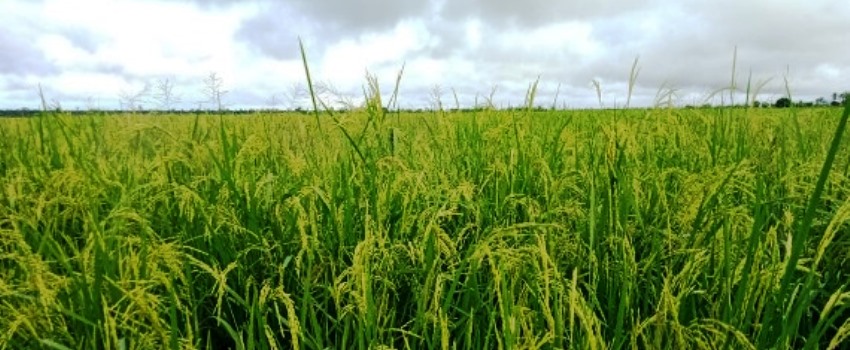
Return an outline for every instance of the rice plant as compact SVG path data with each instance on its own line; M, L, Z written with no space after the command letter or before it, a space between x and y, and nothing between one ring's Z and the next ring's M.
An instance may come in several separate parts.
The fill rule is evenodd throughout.
M313 116L288 114L164 116L111 115L78 117L52 113L31 119L0 119L0 349L327 349L470 349L775 348L846 349L850 332L850 156L845 128L850 107L793 110L677 109L562 111L524 110L385 114L375 80L366 92L371 108L331 115L316 104ZM536 83L527 94L528 107L533 103Z

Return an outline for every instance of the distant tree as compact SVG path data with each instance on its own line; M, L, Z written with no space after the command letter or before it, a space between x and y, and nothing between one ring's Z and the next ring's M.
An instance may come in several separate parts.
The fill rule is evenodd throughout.
M292 82L285 92L283 92L283 97L287 108L293 111L296 107L300 107L302 103L309 97L309 90L304 84L296 82Z
M802 100L798 100L798 101L791 104L795 107L810 107L814 106L814 103L810 101L807 102Z
M828 104L826 98L822 97L818 97L815 101L815 105L819 106L823 106Z
M121 109L131 111L139 111L143 109L143 105L147 102L147 99L150 93L150 84L146 82L143 87L139 90L135 91L131 91L123 90L119 93L119 104Z
M787 97L783 97L778 99L777 100L774 104L774 107L781 108L786 108L792 106L792 102L789 97L788 99Z
M214 72L211 72L208 76L204 81L205 85L203 92L206 96L208 102L212 104L216 107L218 111L223 111L225 107L223 103L223 96L229 92L223 89L223 79Z
M159 108L163 110L171 110L175 105L181 101L181 97L174 92L174 84L171 80L167 79L161 79L157 82L155 87L155 91L152 95L155 101L158 102Z
M93 96L88 96L85 103L86 105L86 110L91 111L95 111L100 109Z
M273 93L267 101L266 100L267 109L270 111L276 110L279 108L280 102L278 95L274 94Z
M326 81L319 81L314 84L314 91L318 99L324 103L322 104L329 104L331 108L334 105L350 110L356 109L358 107L354 100L354 96L343 91L336 87L333 83ZM305 95L309 95L309 91L305 91Z
M60 101L54 98L54 99L51 100L50 106L50 110L54 110L53 111L58 113L63 111L63 108Z

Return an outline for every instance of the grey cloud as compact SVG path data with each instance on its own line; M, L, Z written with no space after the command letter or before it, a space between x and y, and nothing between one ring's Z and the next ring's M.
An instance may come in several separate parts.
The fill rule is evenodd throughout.
M61 33L61 35L67 39L76 47L84 50L89 53L95 53L103 41L103 36L92 32L92 31L74 27L65 27L55 30Z
M35 19L24 17L12 17L10 22L0 34L0 73L23 75L49 75L59 73L58 67L49 59L34 45L39 36L45 34L55 34L64 37L75 47L79 48L89 53L95 53L103 36L83 28L51 23L38 23Z
M501 79L526 81L540 75L555 77L579 71L579 63L583 58L576 53L568 51L551 51L545 52L521 50L511 44L496 40L501 28L491 22L480 22L480 30L483 36L479 47L471 47L465 36L465 24L461 22L435 21L428 26L431 34L439 38L439 45L427 49L426 53L429 57L439 59L456 59L471 62L475 68L474 76L489 79L501 80Z
M40 107L38 84L27 81L25 78L16 76L6 76L0 75L0 101L5 102L0 108L7 109L27 108L32 109L39 109ZM59 103L63 106L67 106L66 102L73 100L76 96L60 91L53 90L48 84L42 84L41 87L46 100L50 104Z
M495 45L491 39L512 24L528 29L569 18L592 18L636 11L640 3L625 5L612 1L584 1L556 4L543 0L517 1L475 1L417 2L411 1L387 2L379 0L354 3L341 0L329 1L297 1L286 4L264 3L262 14L244 22L237 35L238 40L266 55L280 59L293 59L298 57L297 37L302 35L311 51L322 52L324 47L345 38L349 38L365 32L387 30L403 19L416 17L425 22L430 33L440 43L413 54L439 59L459 58L473 61L482 75L494 79L524 78L538 74L556 74L562 70L578 70L574 63L580 57L572 57L565 53L554 53L542 58L539 52L520 52L514 48ZM480 48L470 48L465 37L465 20L479 18L484 39Z
M9 92L18 92L27 90L31 90L33 87L22 78L17 76L0 76L0 81L2 81L2 90Z
M645 7L650 1L586 0L569 1L527 0L520 1L510 0L475 0L455 1L447 0L441 12L443 17L458 19L477 17L503 26L508 25L515 25L523 27L534 27L554 22L573 20L586 20L598 17L610 16L633 11Z
M236 39L264 55L279 59L292 59L298 57L298 48L297 39L301 34L298 30L312 31L310 22L297 18L289 7L282 5L271 5L268 10L242 23L236 34Z
M119 76L127 76L137 78L141 78L141 76L135 76L130 74L126 71L125 67L119 64L113 63L100 62L93 65L89 68L89 71L99 73L109 74Z
M709 23L714 33L725 39L736 39L739 44L756 46L778 53L805 47L820 48L825 45L834 46L845 46L847 23L846 19L850 17L850 8L844 4L824 2L818 3L779 1L773 3L761 2L742 2L726 0L701 5L693 10Z
M279 19L283 17L294 15L303 16L326 27L335 28L344 33L351 34L366 30L383 29L392 26L403 18L418 17L429 11L432 5L430 1L406 0L387 1L383 0L363 0L359 1L337 0L324 0L320 1L306 0L293 0L288 2L264 1L259 4L265 9L261 15ZM204 1L196 0L195 2L202 5L229 5L244 3L237 0L226 0Z
M422 15L430 6L428 1L410 0L397 0L393 1L377 0L364 0L360 1L336 0L313 1L309 0L298 0L293 2L294 8L300 13L322 23L328 23L329 26L338 28L341 32L356 32L366 30L372 30L388 28L396 24L399 20L410 17L416 17Z
M850 49L846 44L850 7L829 4L808 5L789 2L773 4L764 2L688 2L656 8L619 8L609 14L603 7L567 9L570 5L538 5L522 2L522 9L515 3L497 3L490 8L475 8L478 2L448 3L439 16L428 20L430 32L440 39L440 45L427 52L430 57L442 59L453 58L474 62L475 71L464 77L475 81L479 88L487 81L494 81L512 94L521 94L526 83L541 73L543 81L561 82L573 92L594 95L588 85L590 79L603 78L607 97L625 101L625 88L632 60L639 55L641 70L633 103L651 104L659 88L668 87L679 89L680 103L692 103L695 96L705 97L711 92L728 86L732 75L733 50L737 47L737 86L743 92L751 73L752 84L769 81L761 92L761 99L784 95L784 76L790 67L788 78L795 95L808 100L835 90L844 90L850 70L845 68ZM569 13L593 24L592 39L605 47L604 54L591 60L567 53L522 52L499 46L487 40L487 35L496 36L507 28L523 27L530 29L563 19L553 14ZM468 48L464 36L463 20L480 17L485 40L480 48ZM458 87L459 91L477 88L473 85Z
M261 54L278 59L295 59L299 54L297 41L300 36L312 51L322 51L326 47L342 39L368 32L377 32L391 28L401 20L420 15L430 6L428 1L404 0L397 1L371 0L359 1L333 0L312 1L306 0L282 1L267 1L254 2L260 9L258 14L244 21L234 36L237 41ZM243 5L244 1L234 0L193 0L202 9L218 9Z
M462 101L473 100L476 93L487 94L493 85L500 85L496 100L521 99L527 84L539 75L548 88L541 92L541 101L549 100L558 81L563 84L561 95L568 103L589 100L595 105L595 96L588 82L596 77L603 80L607 101L616 97L624 102L624 90L632 60L639 54L642 69L638 81L638 101L651 101L659 86L681 87L684 95L698 95L728 85L731 73L733 48L738 47L738 85L743 86L751 70L756 81L774 78L764 91L766 95L782 93L782 79L788 67L792 89L802 97L825 95L834 90L846 90L850 72L846 63L850 48L846 43L850 7L840 2L803 2L788 0L740 2L736 0L661 2L655 0L625 2L621 1L475 0L386 1L306 0L274 1L253 2L262 12L242 23L234 38L264 56L285 60L298 59L297 36L304 38L311 60L319 61L326 47L344 40L358 39L363 34L389 31L401 21L412 19L424 23L435 44L426 46L405 58L409 64L420 58L469 63L472 71L460 73L456 67L440 84L445 90L445 99L453 104L450 88L455 87ZM47 77L57 74L56 68L32 44L31 28L48 28L38 31L60 33L78 47L95 54L101 40L97 35L78 28L61 28L21 22L0 33L0 76L32 75ZM528 31L566 20L592 24L591 39L603 48L598 56L584 56L581 52L545 50L526 52L493 39L508 31ZM403 101L427 101L432 86L412 79L428 73L408 71L402 83ZM122 76L132 82L150 78L129 75L120 65L99 64L95 62L80 69ZM469 20L480 20L483 39L480 46L472 48L466 38L465 23ZM233 0L195 1L201 9L241 7L244 2ZM243 101L268 99L264 93L242 93L236 90L229 96L235 105ZM197 79L178 80L187 95L196 95ZM387 63L385 77L393 78L401 62Z
M311 47L321 49L345 37L356 36L363 33L383 31L391 28L404 19L418 16L427 11L430 5L427 1L403 0L396 1L370 0L356 2L343 0L312 1L300 0L286 3L267 2L260 5L263 9L260 14L244 22L236 35L238 40L266 55L280 59L296 58L298 54L297 40L299 36L310 42Z
M31 38L20 33L15 30L7 31L3 30L0 34L0 74L21 75L33 75L52 74L56 72L56 68L52 65L42 52L33 47Z
M687 2L675 9L659 9L660 17L658 28L629 27L626 23L637 23L631 19L602 19L594 23L594 37L610 47L606 58L586 66L587 70L611 82L627 81L630 65L636 54L640 56L641 73L637 83L649 90L665 85L681 88L687 91L701 93L729 86L732 73L733 50L737 47L737 86L744 90L751 72L753 83L772 79L761 92L767 95L780 95L784 93L783 79L788 68L791 87L804 98L815 97L841 87L841 76L846 82L848 70L822 68L846 66L842 59L850 56L850 48L846 46L847 19L850 11L846 6L814 5L780 2L766 6L764 2L745 2L722 1L709 3Z
M462 53L466 47L466 42L464 38L465 33L462 21L451 21L439 19L430 19L426 24L429 34L437 38L438 44L428 49L424 52L428 57L435 58L448 58Z

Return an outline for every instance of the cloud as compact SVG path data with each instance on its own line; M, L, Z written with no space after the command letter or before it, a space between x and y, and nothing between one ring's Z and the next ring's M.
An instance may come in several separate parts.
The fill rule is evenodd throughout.
M298 57L297 38L302 37L315 48L321 50L343 38L357 37L361 35L391 30L405 20L418 17L429 9L429 1L404 0L392 1L376 0L356 1L334 0L316 1L298 0L286 2L259 2L257 14L242 23L236 35L237 39L261 53L279 59L292 59Z
M345 32L357 34L367 31L375 31L390 28L400 21L412 17L418 17L427 12L429 5L429 1L407 0L386 1L382 0L365 0L356 2L345 0L326 0L322 1L296 0L292 2L297 11L301 14L319 22L321 27L328 28L335 32Z
M730 0L638 1L587 1L553 2L541 0L507 1L460 0L398 1L371 0L356 2L336 0L255 1L91 0L80 4L58 0L30 1L12 0L0 2L0 20L6 29L0 33L0 82L9 90L0 95L0 108L19 104L19 96L29 96L39 81L68 100L82 100L89 96L104 96L104 101L111 101L120 91L137 89L147 81L170 77L188 101L195 100L202 80L211 71L224 77L233 106L257 106L304 80L297 38L303 38L314 78L335 84L342 92L360 98L366 70L378 76L385 93L390 91L400 67L406 65L401 87L401 105L428 106L437 85L452 104L455 92L462 104L470 105L497 87L497 103L520 104L530 83L540 78L539 103L550 104L560 83L559 100L572 106L595 106L597 102L590 80L602 81L606 105L625 101L630 66L637 56L641 69L634 101L650 105L660 87L677 88L686 103L731 84L733 53L737 46L737 85L743 88L751 73L753 82L769 81L763 91L766 99L782 95L787 78L796 97L810 99L848 89L850 46L846 45L846 33L850 31L850 7L833 1L756 0L744 2Z
M53 74L57 72L56 68L39 48L33 46L29 38L30 27L26 26L22 26L10 25L0 32L0 74L20 76L21 75L36 75Z
M519 1L503 0L464 0L458 1L444 0L440 13L443 17L458 20L472 17L484 19L493 24L497 24L501 27L509 27L532 28L557 22L579 20L585 21L595 18L612 16L637 10L652 4L651 1L584 0L570 1L528 0Z
M263 55L277 59L294 59L298 57L298 45L297 40L300 34L296 29L309 27L311 22L301 19L290 17L284 20L279 17L289 9L282 4L272 6L272 12L277 13L277 16L267 13L256 15L242 22L235 34L235 38L253 50Z

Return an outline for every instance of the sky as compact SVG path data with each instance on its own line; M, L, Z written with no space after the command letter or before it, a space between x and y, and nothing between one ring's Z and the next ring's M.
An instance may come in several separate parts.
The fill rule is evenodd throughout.
M497 107L522 106L532 83L537 82L535 105L565 108L636 107L671 103L677 106L744 102L748 83L758 100L772 102L790 92L793 100L832 99L832 93L850 89L850 6L835 0L652 0L638 1L585 0L563 1L541 0L292 0L284 1L186 0L1 0L0 15L0 109L40 109L39 86L48 104L66 109L215 108L208 95L213 74L225 108L308 108L310 103L298 44L301 37L314 83L328 105L361 105L369 74L377 80L384 102L389 100L399 75L398 102L402 108L467 107L489 103ZM629 80L635 82L629 101ZM167 87L173 99L163 98Z

